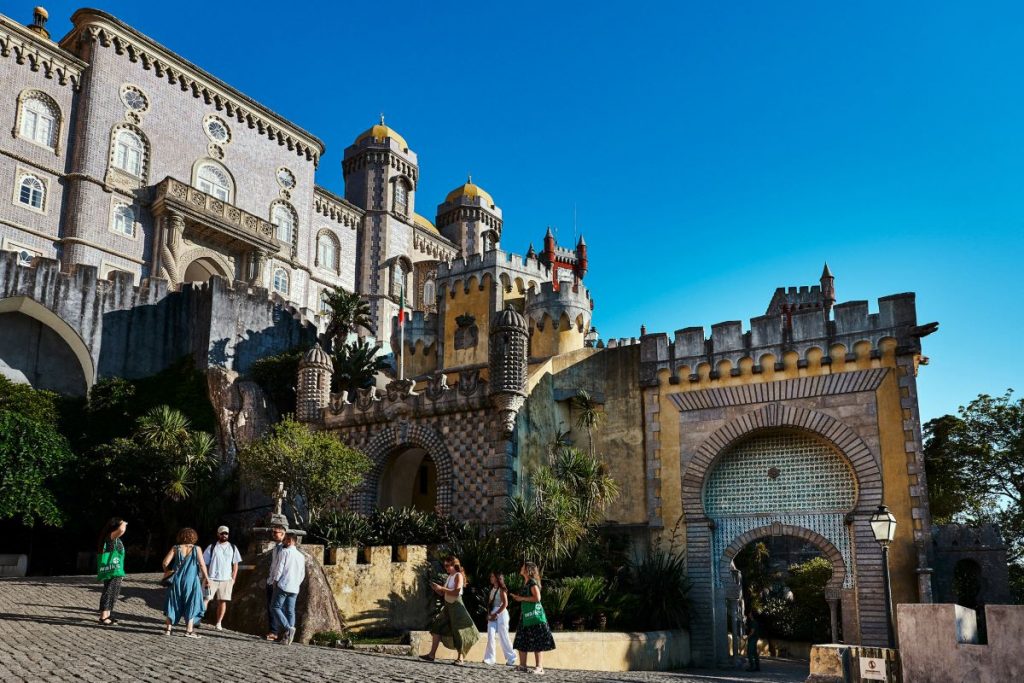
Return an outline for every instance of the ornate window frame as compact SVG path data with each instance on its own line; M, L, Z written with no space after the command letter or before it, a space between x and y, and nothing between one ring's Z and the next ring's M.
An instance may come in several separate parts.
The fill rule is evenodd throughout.
M17 253L18 255L17 264L23 266L30 266L33 258L42 257L42 252L38 249L5 237L2 246L0 249ZM31 257L26 260L22 258L23 254L27 254Z
M271 270L270 286L271 290L285 298L290 297L291 276L291 272L281 264L275 264ZM283 276L284 287L283 291L278 288L278 275Z
M39 147L53 152L59 156L61 152L60 140L62 139L63 125L63 116L59 105L53 97L41 90L29 88L21 91L17 99L15 123L12 132L12 137L19 138ZM50 135L52 144L46 144L37 140L33 137L27 137L22 134L22 128L24 124L25 112L25 107L32 99L40 102L49 109L53 117L53 123Z
M233 139L233 135L230 126L222 117L213 114L209 114L204 117L202 124L204 134L208 137L210 141L214 144L222 146L228 145ZM224 139L219 139L213 135L210 129L212 123L217 123L224 129L226 136Z
M271 202L269 210L269 220L275 227L275 236L281 242L286 245L289 255L293 256L297 253L299 226L299 218L298 213L292 204L283 200L278 199ZM278 234L278 225L275 221L275 211L279 206L290 213L292 221L292 230L288 240L283 240Z
M14 175L14 189L12 197L12 203L21 208L36 213L44 215L48 215L49 197L49 181L46 177L39 173L18 167ZM21 196L22 186L28 180L33 180L37 182L41 185L41 195L40 206L36 207L29 203L21 201Z
M233 176L227 167L218 161L209 157L205 157L197 160L193 165L191 182L191 186L226 203L236 205L236 191L237 185ZM228 195L226 199L218 196L212 192L208 192L199 186L199 175L202 169L207 166L209 166L219 172L223 173L228 182L227 193Z
M108 231L123 238L134 240L138 239L139 231L139 212L134 203L119 195L115 195L111 201L108 220ZM131 214L131 234L117 227L118 217L122 209L127 209Z
M127 111L139 116L149 111L151 104L151 100L147 93L140 87L133 83L125 83L120 87L119 94L120 100L126 106ZM127 98L129 92L134 92L141 96L144 103L143 107L137 109L131 106Z
M138 126L127 122L115 125L111 130L109 150L108 168L139 182L139 186L145 185L149 177L151 148L148 138ZM117 157L118 137L123 132L130 132L139 139L142 148L140 152L140 172L137 174L116 164Z
M392 210L395 214L409 218L413 216L411 211L413 187L411 182L406 176L399 176L394 179L391 195ZM404 193L404 203L399 204L399 192Z
M324 271L340 276L341 256L341 244L340 240L334 232L327 228L323 228L318 231L316 240L314 265ZM334 262L333 266L327 266L322 263L321 256L320 245L322 239L326 239L331 242L334 249Z

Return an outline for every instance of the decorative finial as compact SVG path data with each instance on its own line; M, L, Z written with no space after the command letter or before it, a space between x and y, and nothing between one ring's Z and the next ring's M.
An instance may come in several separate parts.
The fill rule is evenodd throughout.
M50 36L49 32L45 27L49 17L47 10L41 6L36 6L33 11L33 23L28 25L27 28L37 34L49 40Z
M471 174L467 174L467 182L468 184L472 184L472 178Z
M385 125L385 117L383 112L381 112L380 115L380 125Z

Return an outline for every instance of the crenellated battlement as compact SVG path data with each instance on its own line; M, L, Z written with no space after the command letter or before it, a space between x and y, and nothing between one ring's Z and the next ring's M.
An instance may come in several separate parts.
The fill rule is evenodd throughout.
M167 280L146 277L136 286L134 273L113 272L109 279L99 279L97 267L79 264L62 273L58 261L37 256L30 265L20 265L16 252L0 251L0 299L31 301L14 310L29 310L34 307L45 309L69 326L85 345L78 353L89 386L99 376L116 375L134 377L155 373L187 354L193 354L198 366L218 365L244 371L252 361L270 351L274 353L316 336L316 329L308 320L308 315L278 298L272 298L267 289L213 277L209 282L184 284L179 291L169 290ZM145 349L147 353L131 353L131 349Z
M387 422L399 416L410 418L475 410L490 406L488 383L481 375L479 369L460 371L459 378L454 385L449 386L447 373L438 373L430 376L420 392L413 391L416 383L412 380L394 380L382 391L374 387L358 390L355 396L350 396L347 391L331 394L329 403L323 411L323 424L327 428Z
M421 311L413 311L408 316L404 325L404 342L408 350L415 349L418 343L422 343L424 350L436 344L441 324L439 316L435 314ZM393 349L398 354L397 346L400 338L397 316L392 316L392 332L391 337Z
M774 359L775 369L783 369L784 355L796 353L798 367L806 367L812 350L820 352L822 364L830 364L836 353L845 354L845 360L857 360L857 350L868 344L871 357L880 357L882 340L895 340L895 352L899 355L921 353L920 338L934 331L938 323L918 326L916 315L915 294L903 293L879 298L877 313L870 313L868 301L851 301L834 306L832 318L820 308L793 312L789 323L785 315L768 314L750 319L748 331L744 331L742 321L727 321L711 325L711 335L707 337L705 327L689 327L676 331L672 339L665 333L645 335L642 339L642 382L655 384L658 370L670 369L674 381L678 381L680 369L686 367L689 381L697 381L699 366L708 365L711 379L718 378L720 364L727 363L731 374L739 375L742 360L752 361L752 372L761 372L763 359L768 356Z
M525 315L539 327L543 327L545 317L557 322L564 315L582 331L589 329L593 306L590 292L581 283L575 286L565 281L556 289L554 283L544 282L537 290L527 294Z
M475 274L479 279L485 271L497 276L504 274L513 279L517 277L538 283L551 281L551 270L536 258L527 258L521 255L496 249L480 254L475 254L439 264L437 275L438 285L442 286L445 280L451 286L458 280L466 280Z

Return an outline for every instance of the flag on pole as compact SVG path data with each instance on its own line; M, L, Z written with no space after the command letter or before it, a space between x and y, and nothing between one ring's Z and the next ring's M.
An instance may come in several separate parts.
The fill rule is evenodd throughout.
M400 327L404 325L404 285L402 285L400 289L400 299L398 317L398 323Z

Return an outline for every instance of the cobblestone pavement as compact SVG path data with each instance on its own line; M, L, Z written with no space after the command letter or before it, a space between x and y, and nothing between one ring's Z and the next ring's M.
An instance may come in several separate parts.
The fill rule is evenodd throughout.
M127 577L114 615L120 622L114 626L101 626L96 622L100 585L89 577L0 579L0 681L243 681L247 680L382 683L445 681L464 683L520 681L534 677L480 664L458 667L408 658L298 645L287 648L265 642L248 635L204 628L200 639L186 639L180 626L170 638L162 634L162 592L155 575L135 575ZM664 673L637 672L625 673L578 672L548 670L543 680L580 682L632 681L649 683L748 682L774 683L804 680L807 667L785 662L769 662L765 673L744 675L723 671Z

